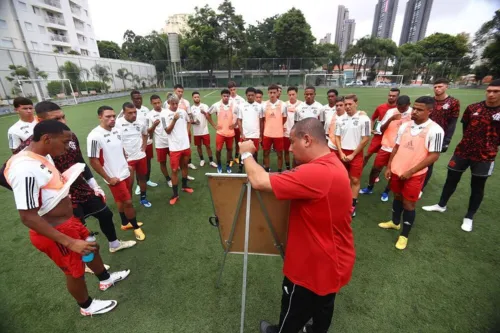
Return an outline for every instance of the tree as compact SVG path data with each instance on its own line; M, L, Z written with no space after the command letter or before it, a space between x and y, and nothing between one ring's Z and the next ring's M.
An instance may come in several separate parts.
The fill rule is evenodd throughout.
M90 73L87 69L80 67L76 64L70 61L66 61L63 65L58 68L58 74L60 78L65 78L69 80L76 91L80 91L80 85L82 81L82 77L88 79Z
M145 37L136 34L131 30L126 30L123 37L125 42L122 45L122 50L124 55L129 59L138 61L142 62L146 62L151 61L152 57L151 51L153 47L153 39L149 35Z
M474 45L477 52L482 50L481 57L483 68L479 71L475 71L482 73L487 68L489 74L495 77L500 77L500 10L497 10L491 20L484 23L475 35L474 41Z
M10 75L5 77L7 81L12 82L15 80L14 85L12 89L12 94L17 95L21 92L20 88L24 83L16 80L28 80L31 78L28 68L20 65L9 65L8 67L11 71ZM48 75L45 71L41 71L37 68L35 68L35 77L38 79L47 79ZM38 88L41 89L39 84L37 84Z
M241 15L236 15L235 10L230 0L225 0L218 8L220 13L217 17L220 29L220 38L224 41L223 45L228 66L228 79L231 80L231 75L233 56L245 43L245 32L244 21Z
M315 44L315 52L314 56L316 59L316 64L320 66L326 66L328 73L332 73L335 66L338 66L340 69L341 57L341 53L338 45L334 44Z
M116 74L114 76L122 80L124 89L127 89L126 85L126 81L132 81L133 74L130 72L125 68L122 68L118 69Z
M109 72L109 67L103 65L97 64L91 68L92 73L96 76L97 76L102 85L106 92L108 91L108 87L107 82L111 82L112 78Z
M422 74L425 69L427 65L427 60L423 53L425 53L421 46L417 43L407 43L399 46L399 56L396 61L394 65L394 74L403 75L403 82L408 83L412 80L416 80L418 76Z
M99 52L100 57L105 58L118 59L122 59L122 51L120 47L117 43L110 41L97 41L97 44Z

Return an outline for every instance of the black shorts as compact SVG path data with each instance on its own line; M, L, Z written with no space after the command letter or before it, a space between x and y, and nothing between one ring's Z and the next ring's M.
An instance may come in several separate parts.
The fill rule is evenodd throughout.
M455 155L453 155L448 165L448 169L459 172L464 172L470 167L472 175L480 177L488 177L492 175L494 167L494 161L474 161L469 159L465 159Z
M109 209L103 201L101 197L93 195L90 199L83 203L75 204L73 206L73 212L74 216L78 218L85 224L85 219L88 217L100 212L104 211L105 209Z

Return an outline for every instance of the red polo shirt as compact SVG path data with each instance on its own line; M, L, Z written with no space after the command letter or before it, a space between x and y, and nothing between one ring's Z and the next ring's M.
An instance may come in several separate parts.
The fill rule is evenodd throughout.
M272 188L275 195L279 200L291 200L287 244L283 271L285 276L294 283L310 290L319 295L325 295L337 292L350 281L355 259L354 241L351 226L351 213L352 197L349 179L345 168L333 152L282 174L271 174L270 179Z

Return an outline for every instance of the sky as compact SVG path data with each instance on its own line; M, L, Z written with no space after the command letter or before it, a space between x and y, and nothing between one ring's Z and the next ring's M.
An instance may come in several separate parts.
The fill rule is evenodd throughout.
M88 0L95 33L98 40L111 40L121 45L123 41L123 34L128 29L133 30L136 34L143 35L147 34L153 30L161 31L170 15L181 13L192 14L196 6L202 7L206 4L215 9L224 0L184 0L175 2L175 6L171 5L172 1L149 0L132 1L128 0ZM328 33L332 33L332 43L334 42L335 30L338 5L345 5L349 10L349 17L356 20L355 40L371 33L375 6L378 0L293 0L279 1L257 0L232 0L236 13L242 15L246 24L253 24L276 14L281 14L293 7L300 9L311 26L312 32L318 41ZM500 0L434 0L430 18L427 29L427 36L437 32L452 34L466 32L472 35L477 31L484 22L489 20L493 17L494 11L500 8ZM407 0L399 0L397 14L392 39L398 44L404 17L404 13Z

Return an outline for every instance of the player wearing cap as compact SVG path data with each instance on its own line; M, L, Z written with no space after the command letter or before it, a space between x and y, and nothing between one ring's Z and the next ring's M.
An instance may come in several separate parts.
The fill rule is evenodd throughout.
M170 200L170 204L173 205L179 200L178 187L178 172L180 169L182 176L182 191L190 194L194 192L192 188L188 186L188 164L191 153L189 135L189 130L191 126L191 120L186 111L178 108L179 100L177 96L174 95L168 98L168 102L169 108L162 111L161 114L161 121L162 123L168 138L170 154L170 164L172 172L173 195Z
M297 122L304 119L309 118L316 118L321 121L324 126L324 118L323 107L320 103L315 101L316 91L315 87L310 86L306 87L304 93L305 101L299 105L294 113L295 118L294 121Z
M108 106L101 106L97 112L100 121L100 125L93 129L89 134L87 138L87 152L92 168L102 177L109 187L116 203L120 214L122 224L122 228L128 228L129 223L133 229L136 239L141 241L145 239L145 235L140 227L143 223L137 222L135 209L132 202L130 189L132 180L130 176L130 170L126 158L119 130L115 128L116 122L116 115L114 110Z
M360 178L362 174L363 166L363 151L370 138L370 118L356 109L358 100L356 95L352 94L344 96L344 101L346 112L343 116L337 119L336 126L336 145L338 149L339 157L344 164L349 174L351 182L351 187L353 199L352 204L352 217L356 216L356 210L358 194L360 187Z
M22 143L32 136L33 129L37 122L34 115L34 111L33 102L29 99L22 97L16 97L13 102L15 110L19 117L18 121L8 129L8 139L9 147L13 153Z
M468 209L461 226L462 230L469 232L473 230L473 218L480 206L484 195L484 190L487 179L492 175L500 141L500 80L491 81L486 90L486 100L467 106L461 121L463 125L463 136L448 164L448 174L444 185L439 203L431 206L424 206L423 210L430 211L445 212L450 198L453 194L464 172L470 167L471 171L471 190Z
M335 89L330 89L327 93L327 97L328 103L324 105L321 112L324 117L324 126L326 138L330 150L333 150L334 145L331 141L329 137L329 131L332 121L336 122L337 113L336 110L336 103L338 95L338 91Z
M233 80L228 83L228 88L230 92L229 103L232 104L234 109L238 109L239 105L245 102L245 99L238 95L237 94L237 89L236 84ZM240 138L241 132L238 123L236 123L234 129L235 134L234 138L235 148L235 153L234 162L238 164L239 164L239 148L238 143L240 142Z
M290 139L290 132L295 122L295 113L298 107L302 102L298 98L298 88L294 86L291 86L287 88L288 100L286 103L287 113L287 119L284 126L284 130L283 147L285 164L287 170L290 170L291 163L290 162L290 148L291 144Z
M162 123L161 120L161 112L163 111L161 98L157 95L153 95L149 98L153 108L148 115L148 133L150 137L153 137L156 150L157 160L160 165L160 169L165 178L166 182L169 187L172 187L172 182L166 164L169 153L169 149L168 138Z
M262 145L264 152L263 164L266 171L270 172L270 155L271 147L273 147L277 154L278 173L282 171L283 163L284 135L284 125L287 120L287 112L286 103L278 99L278 86L272 83L268 88L269 101L261 103L264 109L264 127Z
M408 237L416 216L415 209L416 203L419 199L420 190L424 181L428 166L437 161L442 147L444 132L441 127L429 118L434 102L433 97L423 96L415 100L411 116L412 121L402 124L399 128L395 144L388 163L385 174L390 183L394 196L391 221L379 223L379 228L400 230L401 215L403 220L402 231L396 243L396 248L402 250L407 247Z
M207 120L209 107L205 104L201 102L201 98L199 92L195 91L192 94L193 104L191 110L194 120L192 125L193 129L194 140L200 160L200 166L202 167L206 164L203 155L202 146L205 146L209 160L210 166L217 168L217 164L213 160L213 156L212 151L210 145L211 144L210 135L208 128L208 122Z
M401 125L406 122L411 121L412 108L410 106L410 99L407 95L398 96L396 107L397 108L389 109L380 123L379 130L382 134L381 148L377 154L370 173L368 186L360 190L360 194L372 194L376 181L380 174L383 168L387 166L392 151L395 145L398 130ZM388 184L381 195L381 201L387 202L390 190L390 186Z

